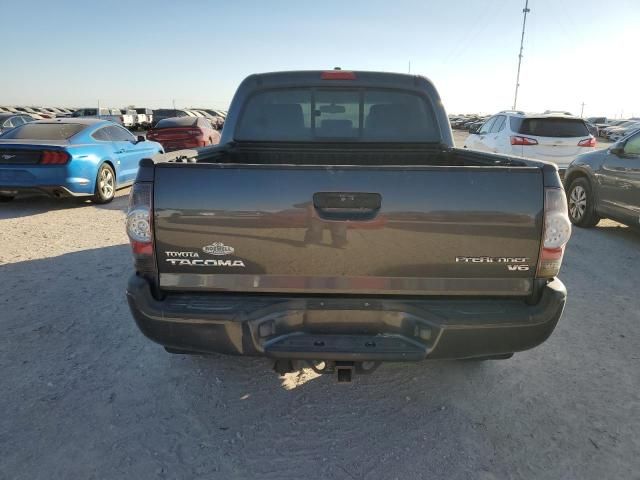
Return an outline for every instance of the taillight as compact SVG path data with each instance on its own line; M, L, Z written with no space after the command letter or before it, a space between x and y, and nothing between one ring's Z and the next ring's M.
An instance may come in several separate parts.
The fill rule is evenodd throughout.
M42 152L40 164L53 165L58 165L65 164L70 160L70 156L67 152L63 151L50 151L46 150Z
M595 147L596 145L596 141L595 137L591 136L590 138L584 139L580 141L579 140L578 146L583 147Z
M534 139L526 137L520 136L512 136L510 137L511 143L511 145L537 145L538 141Z
M563 257L565 247L571 235L571 224L568 215L568 211L566 197L562 188L545 188L545 194L544 213L543 240L540 257L537 270L537 277L548 278L556 276L560 269Z
M356 76L354 72L350 71L334 70L329 71L325 71L321 73L321 80L355 80Z
M151 214L152 183L135 183L131 191L129 199L129 206L126 219L126 228L132 249L134 257L136 261L153 256L153 239L152 235Z

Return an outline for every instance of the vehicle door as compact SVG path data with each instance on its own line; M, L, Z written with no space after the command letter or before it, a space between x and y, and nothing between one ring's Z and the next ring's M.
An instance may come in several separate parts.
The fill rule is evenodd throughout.
M597 173L598 181L600 185L600 202L604 210L617 218L636 225L640 222L640 131L613 147L606 155L600 168Z
M495 153L506 153L500 149L501 144L500 140L501 132L505 131L506 115L499 115L495 117L495 120L491 126L489 131L484 137L483 141L487 151Z
M493 116L488 119L481 127L479 131L475 134L470 136L470 143L469 148L476 150L483 151L489 151L486 143L486 139L490 132L493 126L497 119L497 116Z
M134 180L138 167L136 159L135 143L136 139L130 132L122 127L114 125L106 128L110 139L114 146L114 153L116 157L117 169L119 173L117 177L118 185L124 184Z
M102 145L103 149L108 152L108 159L112 161L114 165L117 183L119 183L122 175L122 167L120 157L121 153L119 151L121 147L118 142L112 140L111 133L111 126L105 126L95 131L91 136L95 140ZM104 158L100 159L104 161Z
M136 137L123 127L119 126L111 126L106 128L108 128L110 137L117 147L115 151L118 159L120 174L119 185L134 181L137 174L139 166L139 161L143 158L150 157L158 151L150 141L138 142Z

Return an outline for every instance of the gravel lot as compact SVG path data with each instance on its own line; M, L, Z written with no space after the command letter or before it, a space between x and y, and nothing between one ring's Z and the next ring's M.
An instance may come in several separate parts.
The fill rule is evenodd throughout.
M267 360L218 356L173 356L143 337L135 327L124 298L125 283L132 267L123 224L127 198L124 190L111 205L101 206L33 197L0 206L0 316L3 334L0 340L0 479L263 478L399 479L418 478L475 479L536 478L563 479L640 479L640 301L638 297L640 234L609 220L590 230L574 230L561 275L569 290L568 306L554 335L540 347L502 362L475 363L447 361L384 365L372 375L356 377L352 384L337 384L334 378L318 376L307 370L279 378Z

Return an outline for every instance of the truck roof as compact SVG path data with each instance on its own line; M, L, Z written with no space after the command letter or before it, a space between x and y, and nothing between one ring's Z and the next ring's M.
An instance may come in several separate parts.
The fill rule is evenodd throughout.
M269 72L254 74L247 77L241 84L254 82L261 87L272 86L288 86L327 85L327 83L345 85L356 84L360 86L379 86L383 85L414 89L421 83L425 82L433 87L432 82L425 77L417 75L388 72L369 71L335 70L309 70ZM345 76L350 74L354 77L347 79L333 78L323 78L323 75L333 75L337 76L341 74Z

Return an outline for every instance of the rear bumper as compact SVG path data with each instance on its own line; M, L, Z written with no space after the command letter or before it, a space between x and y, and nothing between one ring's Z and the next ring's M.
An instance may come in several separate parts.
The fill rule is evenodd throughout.
M1 166L0 171L0 191L25 192L39 192L59 197L93 195L95 181L91 178L85 178L82 173L69 169L68 165L58 166Z
M527 350L544 342L553 331L562 313L566 298L566 288L557 278L545 286L537 304L529 305L519 299L447 299L323 297L277 297L269 295L205 294L172 293L161 301L155 299L146 280L134 275L128 280L127 297L131 311L140 330L150 339L165 346L192 351L296 359L365 361L412 361L430 358L468 358Z
M195 148L199 148L203 146L203 142L193 141L163 141L159 143L161 143L166 152L175 151L185 149Z
M22 193L35 193L44 194L52 197L59 198L84 197L91 196L91 193L81 192L75 192L64 186L47 185L26 187L18 186L4 186L0 184L0 194L9 195L16 195Z

